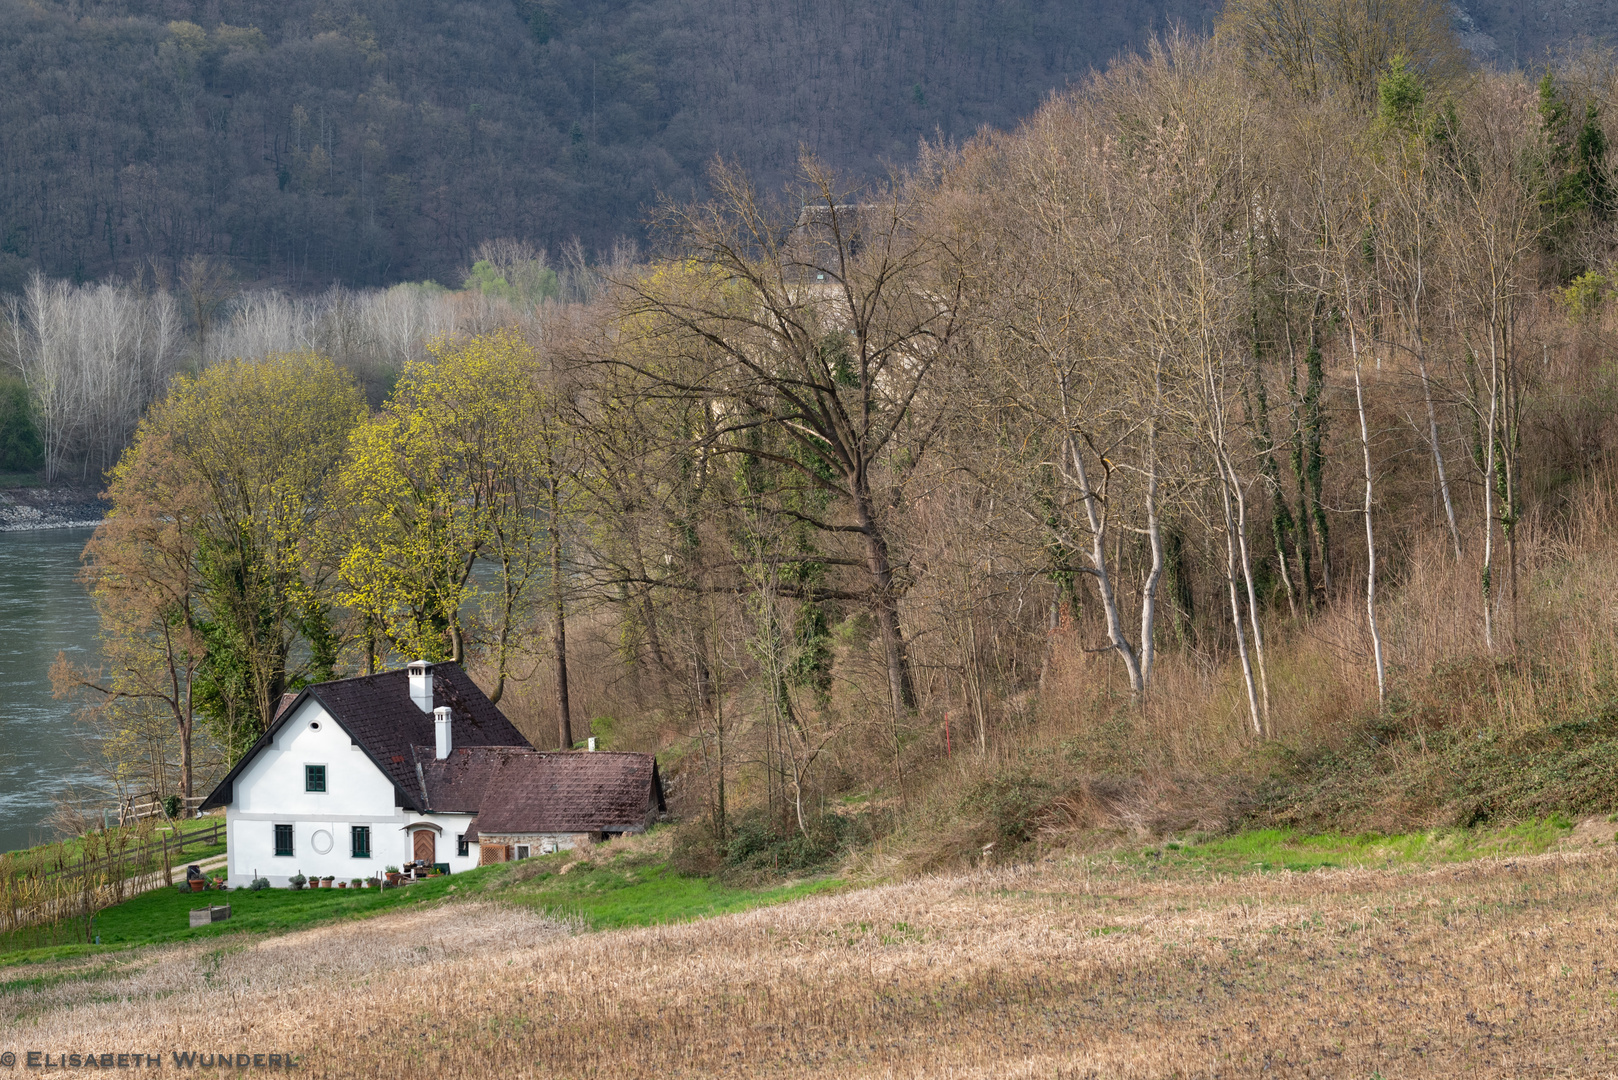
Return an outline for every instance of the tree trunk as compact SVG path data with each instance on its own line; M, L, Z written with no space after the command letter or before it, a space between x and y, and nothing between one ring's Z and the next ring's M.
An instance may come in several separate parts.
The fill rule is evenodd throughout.
M1482 521L1485 532L1481 579L1485 644L1490 651L1494 649L1492 581L1494 490L1496 482L1496 448L1500 398L1499 365L1493 325L1490 326L1490 354L1489 401L1486 424L1482 439L1483 499Z
M887 543L876 523L871 500L862 474L851 479L858 523L865 541L867 566L874 582L871 610L878 624L888 671L890 697L896 722L915 707L915 696L898 613L898 606Z
M1372 515L1374 489L1367 420L1363 395L1360 362L1355 331L1350 323L1351 349L1353 353L1356 401L1361 438L1364 472L1364 511L1368 560L1366 604L1369 628L1372 640L1380 709L1386 705L1386 674L1382 641L1376 618L1376 590L1377 564Z
M1220 467L1221 492L1226 528L1227 563L1226 570L1229 599L1240 660L1244 677L1251 719L1255 735L1262 739L1265 735L1265 728L1260 710L1252 665L1248 649L1241 611L1237 579L1238 571L1235 532L1236 520L1232 508L1226 475Z
M1148 421L1147 440L1148 467L1145 499L1147 519L1147 532L1152 561L1141 594L1140 678L1143 690L1149 686L1155 655L1155 599L1165 566L1164 550L1157 504L1159 479L1156 455L1156 417Z
M1230 481L1229 492L1234 495L1236 506L1235 530L1242 574L1249 603L1248 613L1253 637L1253 654L1256 661L1261 694L1261 707L1265 730L1269 729L1271 705L1267 674L1266 655L1245 529L1246 500L1233 465L1221 454Z
M566 649L565 602L562 574L562 544L559 526L560 508L554 483L550 491L551 506L550 535L551 574L555 660L556 697L558 713L558 730L561 749L570 750L574 742L571 720Z
M1422 383L1425 405L1429 427L1429 435L1441 497L1457 563L1462 560L1462 548L1459 530L1449 487L1431 389L1431 384L1424 354L1418 353L1417 358L1419 375Z
M192 717L187 713L180 721L179 730L180 738L182 799L189 800L193 794ZM189 809L188 801L182 809Z
M1131 645L1123 633L1120 613L1112 585L1105 548L1106 521L1105 513L1088 480L1082 452L1076 439L1069 435L1067 439L1069 459L1073 466L1078 481L1092 540L1090 556L1093 575L1103 607L1110 642L1124 663L1133 695L1139 695L1143 689L1141 666Z

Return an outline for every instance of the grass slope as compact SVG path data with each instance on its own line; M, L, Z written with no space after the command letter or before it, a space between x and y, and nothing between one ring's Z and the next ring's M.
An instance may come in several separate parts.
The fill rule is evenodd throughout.
M92 923L101 943L32 947L28 937L0 938L0 964L62 959L141 945L206 939L243 934L279 934L327 923L416 908L447 900L491 899L576 922L595 930L686 921L787 901L836 888L842 883L831 877L752 888L731 886L712 879L687 877L671 869L662 851L613 851L609 848L582 860L567 853L489 867L389 890L279 889L192 893L166 888L150 892L99 912ZM226 902L232 906L231 919L190 929L188 911Z
M1558 814L1574 817L1618 812L1618 699L1585 713L1509 731L1441 725L1430 703L1395 702L1386 713L1367 720L1344 745L1286 761L1258 790L1247 824L1272 824L1312 831L1405 828L1416 823L1465 827L1532 820ZM1476 674L1475 686L1490 686L1486 671Z
M1549 819L1493 829L1440 829L1399 835L1322 833L1311 834L1289 829L1262 829L1193 843L1169 841L1157 846L1120 852L1114 857L1120 865L1137 867L1144 872L1170 875L1188 870L1232 874L1281 871L1308 872L1319 869L1370 867L1428 867L1483 858L1542 854L1570 837L1574 823L1558 815Z

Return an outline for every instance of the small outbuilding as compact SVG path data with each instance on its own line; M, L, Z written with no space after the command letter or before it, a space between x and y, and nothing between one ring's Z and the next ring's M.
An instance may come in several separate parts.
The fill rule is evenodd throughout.
M667 809L655 758L645 753L604 752L536 753L504 756L494 767L484 784L479 812L470 835L475 836L480 849L480 864L496 863L564 850L619 835L644 831Z

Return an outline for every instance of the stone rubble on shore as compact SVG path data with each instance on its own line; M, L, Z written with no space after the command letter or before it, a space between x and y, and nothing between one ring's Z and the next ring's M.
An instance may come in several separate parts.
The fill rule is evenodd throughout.
M95 526L105 515L107 508L98 491L87 488L56 487L52 488L24 488L0 491L0 532Z

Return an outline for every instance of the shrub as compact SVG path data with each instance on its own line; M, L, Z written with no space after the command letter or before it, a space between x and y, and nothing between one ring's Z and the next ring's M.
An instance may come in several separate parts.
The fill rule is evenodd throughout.
M1591 318L1599 309L1612 287L1612 282L1604 275L1594 270L1575 277L1561 293L1562 299L1573 321L1584 322Z
M778 823L759 810L734 819L731 835L725 847L723 863L726 869L802 871L820 867L834 860L842 851L852 827L848 820L836 814L826 814L811 818L803 831L794 822Z
M259 877L254 879L249 887L251 891L262 891L270 888L270 883L267 878Z
M678 827L673 837L671 863L678 873L691 877L706 877L718 872L722 862L722 856L709 822L705 819L685 822Z
M1037 817L1052 801L1056 794L1053 784L1024 773L1003 772L993 778L980 782L965 798L964 805L967 809L982 815L988 825L994 830L997 842L1009 846L1024 843L1032 837Z
M26 385L19 379L0 376L0 471L30 472L39 469L43 463L43 445L37 430Z

